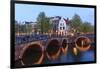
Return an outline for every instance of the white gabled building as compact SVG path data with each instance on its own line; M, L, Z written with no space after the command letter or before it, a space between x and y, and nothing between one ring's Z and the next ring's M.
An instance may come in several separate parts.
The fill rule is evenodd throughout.
M59 20L58 28L57 33L58 31L58 34L62 35L66 35L67 33L68 27L65 20L62 18Z
M53 32L54 33L55 33L59 35L67 35L68 29L69 31L69 25L68 27L69 22L68 18L66 19L59 16L55 16L57 17L52 17L51 20L52 26L53 24L53 30L52 28Z

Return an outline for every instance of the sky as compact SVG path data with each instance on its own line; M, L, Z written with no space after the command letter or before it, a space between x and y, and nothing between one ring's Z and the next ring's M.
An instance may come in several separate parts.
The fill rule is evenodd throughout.
M81 18L83 22L90 22L93 26L94 24L94 8L90 8L76 7L71 7L67 6L69 7L61 6L55 6L41 5L37 5L33 4L35 5L29 4L15 4L15 20L19 21L17 22L22 22L26 21L31 22L29 21L36 22L36 19L39 13L41 12L45 12L45 13L47 17L60 16L64 18L67 18L72 19L72 17L76 14L78 14Z

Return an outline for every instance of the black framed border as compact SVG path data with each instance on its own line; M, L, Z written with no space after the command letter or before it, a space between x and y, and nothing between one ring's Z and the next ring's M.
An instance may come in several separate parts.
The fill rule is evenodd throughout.
M94 24L95 22L94 26L95 28L94 29L95 37L95 41L94 39L95 43L95 47L94 56L94 61L91 61L87 62L89 61L83 62L77 62L67 63L63 63L49 64L42 64L38 65L24 66L20 67L22 68L35 67L53 66L67 65L74 65L85 64L96 63L96 53L97 55L96 50L96 6L94 5L87 5L75 4L71 4L59 3L55 3L41 2L27 1L11 1L10 7L11 7L10 13L11 15L10 19L11 23L10 21L11 26L10 31L11 29L11 36L10 34L11 39L11 43L10 41L11 47L10 46L11 51L10 54L11 52L11 60L10 58L11 61L10 66L11 68L15 68L15 60L14 62L15 58L15 46L14 48L15 44L14 41L15 43L15 4L27 4L40 5L56 6L60 6L71 7L77 7L90 8L94 8L94 16L95 14L94 19ZM18 68L20 68L19 66Z

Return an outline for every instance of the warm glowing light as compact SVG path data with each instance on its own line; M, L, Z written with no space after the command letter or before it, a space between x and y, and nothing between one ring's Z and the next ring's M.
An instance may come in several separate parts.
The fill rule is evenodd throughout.
M76 56L78 52L76 47L74 47L73 50L73 51Z

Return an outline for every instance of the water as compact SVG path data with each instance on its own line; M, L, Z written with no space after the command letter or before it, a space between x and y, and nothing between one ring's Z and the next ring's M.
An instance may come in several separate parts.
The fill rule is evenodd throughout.
M83 53L80 61L94 61L94 52L92 51L87 51Z
M94 50L90 50L83 52L78 51L78 53L79 54L75 55L72 49L69 49L67 53L65 54L61 52L61 53L57 59L53 60L48 59L46 55L44 57L42 64L51 64L64 63L71 63L84 62L95 61L95 59L94 54L95 56ZM20 60L16 61L15 65L17 66L15 67L21 67L22 65ZM34 65L34 64L33 63L33 65Z
M41 64L50 64L63 63L70 63L77 62L75 63L80 62L84 62L95 61L95 48L94 50L95 46L95 42L93 42L92 44L91 42L91 47L93 47L93 49L88 49L90 50L84 51L84 52L77 49L77 54L74 53L73 48L77 47L74 45L76 44L68 44L68 50L65 55L62 51L60 54L58 58L54 60L47 59L49 58L46 56L46 53L43 60L43 63ZM92 35L84 35L90 38L94 38L96 36ZM18 37L17 41L18 40L20 44L21 41L21 39L20 41ZM21 64L18 65L21 66ZM18 61L18 63L19 63L19 62ZM17 65L16 64L16 66L17 66Z
M59 59L53 60L51 60L45 61L45 64L49 64L62 63L67 63L80 62L84 62L95 61L95 56L94 58L95 54L95 51L93 50L88 50L83 52L78 50L78 54L76 56L75 53L74 54L73 49L70 49L70 47L66 54L62 53L60 55L58 58Z
M77 49L74 43L70 44L68 44L68 51L65 53L67 54L61 53L57 60L53 61L49 61L49 63L67 63L80 62L84 62L95 61L95 42L94 37L95 39L95 35L93 34L89 34L91 35L83 35L89 38L94 40L94 41L94 42L91 43L91 48L90 46L89 50L85 51L81 51ZM76 56L73 50L73 48L76 48L77 50L77 54Z

